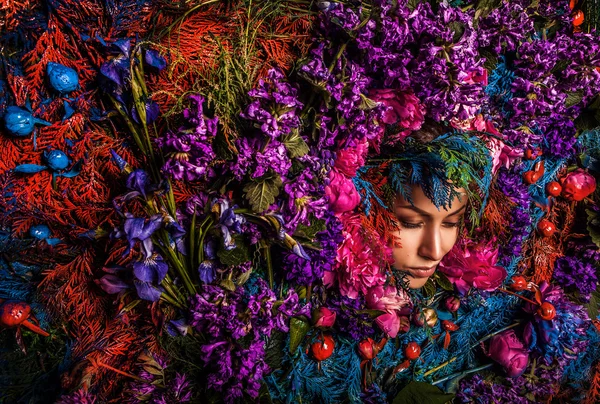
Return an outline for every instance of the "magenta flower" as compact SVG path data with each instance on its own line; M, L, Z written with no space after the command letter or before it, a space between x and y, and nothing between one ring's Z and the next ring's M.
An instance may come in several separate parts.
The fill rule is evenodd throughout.
M502 365L509 377L517 377L524 373L527 367L529 358L529 354L522 341L517 338L514 330L508 330L504 332L496 335L491 338L487 354L493 360Z
M493 248L491 243L471 246L461 247L457 245L444 258L438 267L449 279L457 288L461 294L466 294L470 287L486 291L494 291L501 285L507 275L506 270L497 264L498 248Z
M368 142L363 142L355 147L350 147L337 151L334 167L341 173L350 178L354 177L356 175L356 171L365 164L365 160L368 149Z
M325 307L320 307L312 312L312 316L313 322L316 327L332 327L335 322L336 318L336 313Z
M380 285L369 290L366 296L367 307L370 309L380 310L386 312L375 319L376 323L389 337L394 338L401 329L401 325L408 324L408 316L411 310L412 304L411 300L407 293L402 289L398 290L395 286L391 285L384 287ZM402 331L408 331L403 329Z
M373 89L369 91L369 97L375 101L379 102L388 107L383 116L383 123L389 125L397 125L401 130L396 136L397 140L402 141L413 131L420 129L424 121L425 108L417 97L410 91L402 91L391 89Z
M329 201L332 211L338 214L354 210L360 204L360 196L352 180L341 173L334 167L330 172L329 176L330 182L325 188L325 193L329 199Z
M580 168L568 174L562 181L562 188L563 186L562 196L571 201L581 201L595 191L596 187L596 181L594 177L586 171Z

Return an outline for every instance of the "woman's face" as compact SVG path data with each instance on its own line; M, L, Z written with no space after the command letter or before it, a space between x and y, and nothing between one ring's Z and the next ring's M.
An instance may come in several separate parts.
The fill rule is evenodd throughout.
M447 209L443 208L438 209L424 193L421 187L417 185L412 187L412 195L413 205L399 195L395 200L395 213L400 225L401 230L395 234L400 237L401 247L393 248L394 267L407 273L407 280L410 288L421 288L433 274L442 258L451 250L457 240L459 226L465 211L466 197L462 189L458 190L463 196L452 201L451 208Z

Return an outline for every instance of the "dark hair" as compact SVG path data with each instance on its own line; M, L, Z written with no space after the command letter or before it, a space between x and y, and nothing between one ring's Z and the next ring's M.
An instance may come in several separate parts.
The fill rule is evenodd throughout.
M442 124L431 119L426 118L420 129L413 131L409 137L414 139L421 143L429 143L438 137L448 132L449 128Z

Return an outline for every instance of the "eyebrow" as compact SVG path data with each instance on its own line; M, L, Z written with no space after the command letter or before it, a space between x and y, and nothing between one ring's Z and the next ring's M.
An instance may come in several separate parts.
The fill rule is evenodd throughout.
M400 208L409 209L414 211L425 217L431 217L431 214L415 206L411 205L405 205L403 206L398 206L395 208ZM457 215L463 211L466 207L466 205L463 205L462 207L451 213L446 216L449 217Z

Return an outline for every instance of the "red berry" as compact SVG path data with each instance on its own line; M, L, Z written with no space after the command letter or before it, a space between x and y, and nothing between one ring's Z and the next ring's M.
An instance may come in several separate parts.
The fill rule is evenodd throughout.
M524 158L528 160L533 160L535 157L537 153L533 152L535 151L531 149L526 149L524 153Z
M404 351L405 356L410 360L415 360L420 356L421 350L420 346L415 342L410 342L406 347Z
M551 222L545 219L543 219L538 222L537 228L540 233L545 237L549 237L553 236L556 231L556 229L555 225Z
M370 360L374 359L377 355L377 351L375 340L368 338L361 341L358 345L358 352L362 359L366 360Z
M560 195L562 191L562 187L561 186L558 182L554 181L547 183L546 190L546 192L550 195L556 197Z
M459 329L459 326L448 320L442 320L441 322L441 326L443 330L448 331L455 331Z
M556 310L554 306L550 303L549 302L545 302L538 308L537 312L543 320L551 320L555 318L556 316Z
M577 27L583 24L584 20L584 15L583 11L579 10L573 14L573 24L576 28Z
M24 302L14 301L6 301L0 305L0 324L6 327L13 327L18 325L22 323L30 317L31 308L28 304Z
M578 2L578 0L570 0L569 6L571 11L572 10L573 10L577 4Z
M518 275L517 276L513 276L512 281L513 282L510 286L511 289L515 291L521 291L527 289L527 285L528 283L526 279L522 276Z
M533 171L528 171L523 174L523 179L525 183L529 185L533 184L538 181L536 180L538 179Z
M328 358L332 355L335 346L334 339L329 335L324 335L322 340L316 342L311 345L311 352L313 357L318 361L322 361Z

